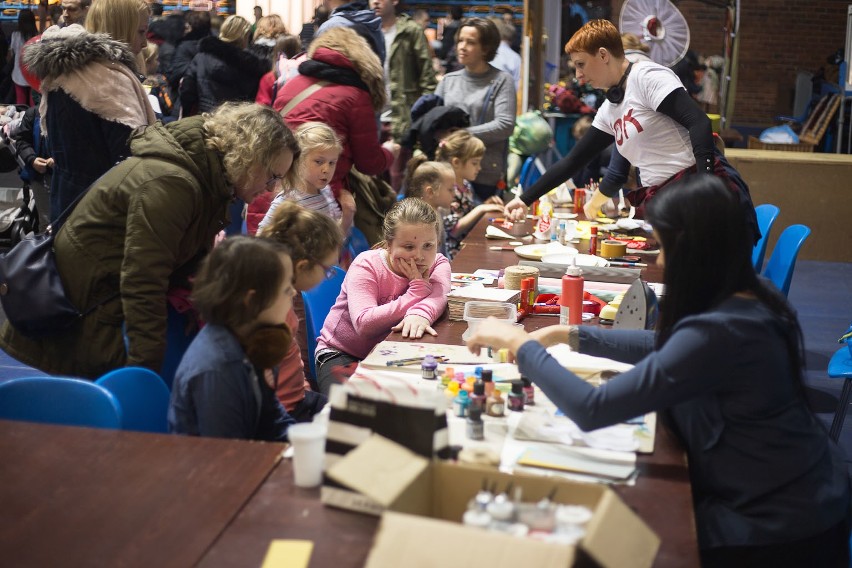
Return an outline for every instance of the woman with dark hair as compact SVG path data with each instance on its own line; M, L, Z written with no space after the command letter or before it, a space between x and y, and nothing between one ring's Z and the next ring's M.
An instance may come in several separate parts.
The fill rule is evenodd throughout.
M481 163L482 169L473 183L474 190L479 199L502 203L496 196L501 179L505 178L508 150L508 140L514 130L516 109L516 93L513 76L490 65L496 54L501 41L499 30L493 22L482 18L471 18L463 21L456 36L457 58L463 69L447 74L437 87L435 94L443 97L445 106L462 108L470 117L471 125L467 130L486 144L486 151Z
M684 445L688 455L702 566L847 567L849 559L849 481L842 452L807 406L802 377L802 336L796 315L779 292L757 276L752 266L748 229L737 198L717 176L696 175L677 183L650 202L647 212L661 246L659 262L664 271L665 292L657 331L611 330L588 326L551 326L530 334L496 322L480 326L467 345L476 353L480 347L507 348L516 356L521 373L535 382L558 407L585 431L600 428L652 411L663 411ZM636 365L596 389L563 367L544 348L564 341L576 351Z
M25 43L30 39L38 34L36 26L35 14L30 10L20 10L18 16L17 29L12 34L7 55L7 61L13 61L12 79L15 86L16 104L33 106L33 100L31 94L31 88L23 74L21 67L21 51Z

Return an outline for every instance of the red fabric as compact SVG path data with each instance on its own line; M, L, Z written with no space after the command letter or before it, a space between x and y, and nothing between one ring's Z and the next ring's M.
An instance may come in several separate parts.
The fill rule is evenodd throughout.
M278 367L276 395L288 412L292 412L298 404L304 399L306 390L310 390L310 385L305 377L301 352L296 335L299 329L299 320L294 310L291 309L286 319L286 323L290 327L293 337L287 353Z
M246 217L247 234L251 236L255 235L259 226L270 206L275 196L275 192L265 192L256 198L248 205Z
M377 175L389 169L393 162L393 155L380 146L377 122L369 93L357 87L335 84L329 84L301 102L286 115L287 124L294 129L305 122L316 121L325 123L335 130L341 140L343 148L330 184L336 198L342 188L349 189L346 177L353 165L361 172L368 175ZM299 75L286 83L279 91L272 107L279 111L306 88L316 82L315 78ZM314 59L340 67L352 68L351 62L340 53L321 47L314 55Z
M275 81L274 73L270 71L261 77L255 101L256 103L268 106L272 106L272 94Z

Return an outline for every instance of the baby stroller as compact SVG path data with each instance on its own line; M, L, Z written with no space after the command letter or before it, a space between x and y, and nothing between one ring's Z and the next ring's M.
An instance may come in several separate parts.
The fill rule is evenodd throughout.
M0 247L11 248L28 235L38 233L42 223L39 215L33 183L46 192L42 182L42 176L30 168L21 157L19 142L15 137L19 129L27 107L23 106L11 106L0 112L0 172L8 173L17 170L23 183L21 188L0 188ZM37 156L42 148L39 121L36 117L32 124L33 148Z

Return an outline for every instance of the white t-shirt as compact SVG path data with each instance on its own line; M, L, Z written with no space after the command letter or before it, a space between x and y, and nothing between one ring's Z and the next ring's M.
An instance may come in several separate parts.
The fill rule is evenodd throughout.
M614 136L618 152L641 171L642 183L647 186L662 183L677 173L695 164L691 141L687 130L671 118L655 110L667 96L677 89L683 89L683 85L674 73L668 68L652 62L635 62L626 81L624 100L617 106L605 100L594 119L593 126Z
M382 112L389 110L391 106L390 77L390 70L389 65L391 48L397 34L396 23L389 28L382 30L384 36L386 57L383 64L384 70L384 78L386 94L386 102Z
M29 85L21 70L20 55L24 42L23 37L20 31L14 31L11 36L9 49L14 52L14 65L12 73L12 78L15 84L22 86L29 86Z

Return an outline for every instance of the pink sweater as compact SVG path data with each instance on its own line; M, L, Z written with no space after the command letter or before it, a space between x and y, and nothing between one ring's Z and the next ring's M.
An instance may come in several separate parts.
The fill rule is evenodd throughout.
M370 351L390 333L392 327L396 325L407 315L419 315L433 323L443 312L447 303L447 295L450 290L451 270L449 261L441 254L437 255L428 283L420 279L411 281L392 272L385 261L385 251L381 249L365 251L354 260L345 277L340 294L326 319L318 341L317 350L329 348L344 352L360 359L365 358Z

